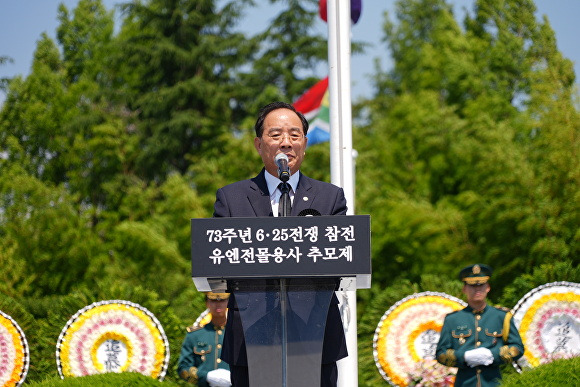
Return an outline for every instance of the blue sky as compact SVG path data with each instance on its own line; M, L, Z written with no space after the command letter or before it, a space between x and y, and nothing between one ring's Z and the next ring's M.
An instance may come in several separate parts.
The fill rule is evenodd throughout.
M14 59L14 63L0 66L0 77L20 75L26 76L29 72L33 54L36 48L36 43L42 32L46 32L50 37L55 38L57 25L57 9L59 4L64 3L71 11L79 0L0 0L0 56L8 56ZM381 41L382 33L383 11L394 9L395 0L363 0L363 8L361 17L358 23L352 27L352 39L370 44L365 55L356 55L351 59L352 89L353 100L363 96L370 96L372 91L368 77L374 72L374 61L378 58L383 69L390 69L391 61L387 54L386 46ZM577 41L580 36L580 0L536 0L538 11L538 18L546 14L556 34L559 49L565 56L574 62L577 79L580 72L580 46ZM256 30L263 30L274 15L274 8L265 0L256 0L261 6L247 17L247 22L243 24ZM457 15L463 15L461 8L465 7L471 11L474 0L451 0L455 6ZM316 27L321 34L327 34L327 24L320 20ZM111 9L122 0L104 0L105 7ZM325 76L326 68L316 69L319 77ZM0 93L0 102L5 97Z

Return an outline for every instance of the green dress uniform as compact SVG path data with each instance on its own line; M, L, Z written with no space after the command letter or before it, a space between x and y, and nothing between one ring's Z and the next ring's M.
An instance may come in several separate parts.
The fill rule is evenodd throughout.
M182 345L180 357L178 363L178 373L181 378L191 383L197 383L198 386L205 387L209 385L206 379L208 372L218 368L223 368L229 370L229 365L220 359L223 342L224 332L224 327L215 326L211 321L202 327L188 327L188 332Z
M479 387L498 386L501 378L499 365L503 362L508 363L518 359L523 355L524 349L523 343L511 317L506 319L507 312L498 308L487 306L482 310L476 311L469 306L461 310L446 315L436 351L437 360L444 365L458 368L455 386L475 386ZM466 364L464 356L466 351L481 347L488 348L493 355L493 363L487 366L481 366L471 367Z
M500 368L501 363L509 363L521 357L524 351L524 347L520 336L509 313L505 310L486 305L482 310L475 310L469 306L461 310L448 314L445 318L438 344L436 350L436 355L438 362L444 365L458 368L454 386L485 387L499 385L501 377ZM465 284L464 289L469 299L471 291L466 291L466 285L470 288L486 285L492 273L492 268L483 264L474 264L464 268L459 272L459 277ZM469 353L469 365L464 354L469 351L474 351ZM485 295L489 292L489 285L486 286ZM484 359L480 359L483 351Z

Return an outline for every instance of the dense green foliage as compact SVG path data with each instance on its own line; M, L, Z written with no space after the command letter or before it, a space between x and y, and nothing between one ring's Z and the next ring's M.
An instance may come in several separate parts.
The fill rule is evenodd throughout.
M516 387L520 386L525 387L565 386L577 386L580 382L580 357L576 357L568 360L557 360L553 362L519 374L511 374L504 377L501 386L504 387Z
M122 386L129 387L133 386L137 387L148 386L158 386L161 384L156 380L138 373L124 373L120 374L110 373L108 374L87 376L63 380L57 377L47 378L39 382L33 382L29 384L30 386L41 387L92 387L96 386L105 387L117 387ZM162 386L177 386L178 384L166 381Z
M99 0L81 0L73 11L61 4L56 42L43 34L38 41L29 76L0 80L6 96L0 115L0 309L17 319L32 345L29 382L56 377L54 346L59 333L70 316L85 305L103 299L127 299L150 309L162 323L170 341L172 357L166 380L179 383L175 369L184 330L206 307L190 279L190 218L210 217L217 187L255 175L262 165L253 145L253 126L258 108L273 100L292 101L316 81L313 69L326 61L326 39L314 31L318 2L269 0L284 6L265 30L251 36L241 30L242 17L252 11L253 0L130 0L108 11ZM561 55L548 20L536 21L533 0L479 0L461 23L444 0L398 0L395 15L386 15L383 39L395 65L387 71L376 69L373 96L357 103L353 145L358 152L356 179L356 213L372 215L373 288L358 292L360 385L382 385L372 355L372 336L380 317L394 302L414 292L435 290L461 297L457 268L478 261L494 266L491 301L511 308L528 290L543 283L562 280L580 282L580 210L579 118L573 64ZM329 144L310 146L303 171L314 178L329 181ZM10 60L0 53L0 66Z
M568 360L559 360L549 364L540 366L533 370L528 371L521 374L514 373L504 376L501 386L506 387L515 387L519 386L528 387L544 387L548 385L559 386L574 386L580 384L580 358L575 358ZM122 374L115 374L97 375L78 378L68 380L62 380L58 378L47 378L40 382L33 382L28 385L32 386L39 387L90 386L91 387L96 385L103 386L156 386L160 384L157 381L142 375L134 373L126 373ZM164 386L178 385L171 382L164 382Z
M566 260L578 262L579 180L578 144L579 118L572 99L575 77L570 63L557 50L549 23L539 24L532 15L535 9L532 1L477 1L473 16L467 15L462 31L444 1L401 1L397 8L398 24L385 23L386 40L396 61L393 71L377 74L377 96L368 102L369 123L355 132L355 145L359 151L358 173L357 209L373 215L373 257L392 257L374 268L375 278L386 284L399 275L416 280L422 272L453 273L456 266L480 260L495 268L493 286L502 288L517 276L540 264ZM374 167L379 159L394 167L386 170Z

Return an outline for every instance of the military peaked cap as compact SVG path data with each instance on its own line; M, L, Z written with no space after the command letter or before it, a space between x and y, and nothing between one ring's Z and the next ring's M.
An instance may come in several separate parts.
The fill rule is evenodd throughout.
M471 285L478 285L487 283L491 276L492 272L492 268L486 265L482 264L474 264L464 268L460 271L459 278L465 283Z

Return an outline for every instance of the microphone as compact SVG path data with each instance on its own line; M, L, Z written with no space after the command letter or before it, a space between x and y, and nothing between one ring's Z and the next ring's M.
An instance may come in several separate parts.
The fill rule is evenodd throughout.
M288 156L284 153L280 153L275 156L274 160L278 168L279 179L283 182L287 182L289 180L290 176L290 171L288 165Z
M299 216L321 216L321 214L318 210L310 208L309 208L301 211L298 215Z

